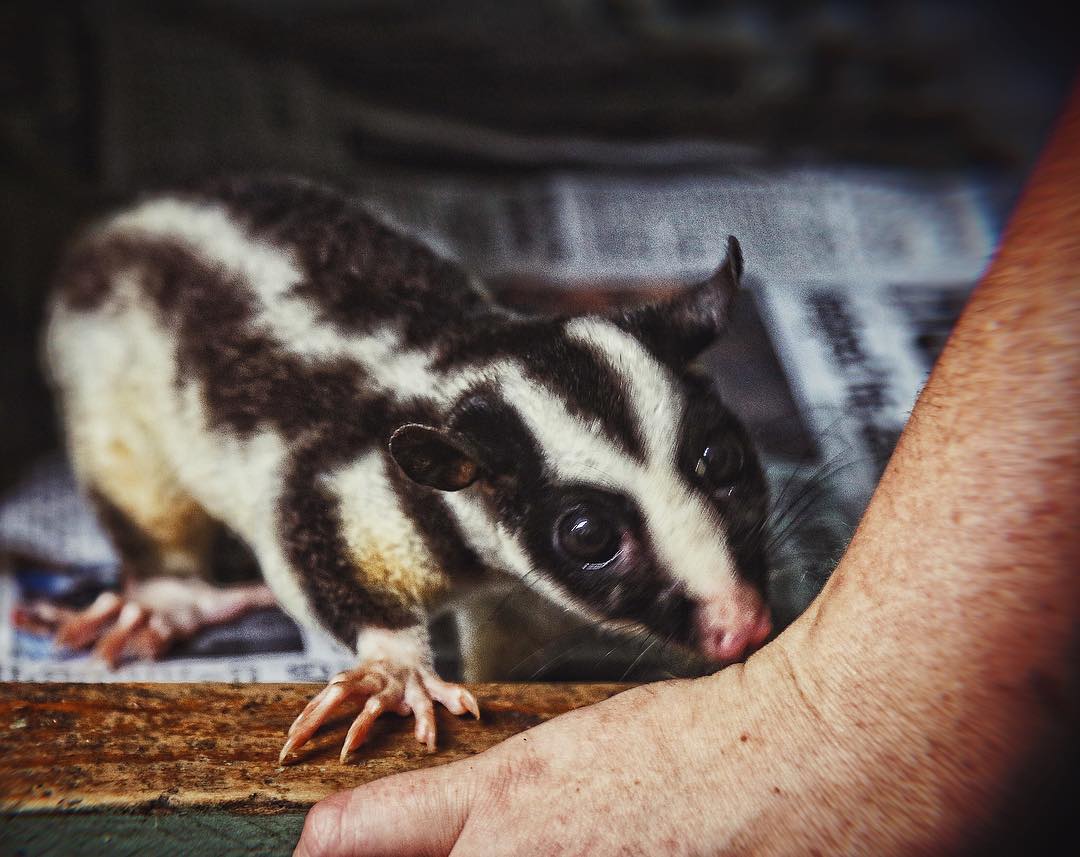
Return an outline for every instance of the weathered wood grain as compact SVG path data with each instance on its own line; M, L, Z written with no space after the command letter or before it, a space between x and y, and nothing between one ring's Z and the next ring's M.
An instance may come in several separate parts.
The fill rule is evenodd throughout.
M429 755L414 739L412 718L380 717L369 740L344 766L336 758L356 708L347 709L298 752L298 761L282 768L276 760L289 724L320 686L300 684L239 685L217 684L0 684L0 812L104 811L147 812L204 810L243 813L297 812L333 792L402 771L442 764L475 754L523 730L569 710L605 699L628 686L613 684L483 684L472 686L483 710L480 722L438 711L439 749Z

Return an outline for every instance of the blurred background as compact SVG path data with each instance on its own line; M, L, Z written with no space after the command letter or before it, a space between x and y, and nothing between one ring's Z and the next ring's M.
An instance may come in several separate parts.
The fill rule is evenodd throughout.
M429 2L419 0L186 0L182 2L8 2L0 5L0 409L0 486L8 486L34 455L54 444L53 423L38 375L35 340L43 293L59 245L89 212L146 186L225 170L278 169L358 184L376 184L384 197L454 177L470 178L478 190L517 196L508 223L493 224L462 210L444 243L487 275L545 277L530 258L516 257L487 231L525 229L543 184L529 179L550 172L665 174L701 165L730 169L765 163L875 164L931 171L954 168L993 171L1006 177L997 211L1004 209L1045 133L1075 68L1076 43L1064 4L1052 2L706 2L702 0L572 0Z
M726 234L737 234L747 252L748 288L737 309L735 332L708 355L718 385L762 446L779 499L788 503L777 529L805 522L805 507L823 507L832 515L796 545L798 574L776 581L776 592L790 588L789 618L813 596L837 559L922 383L993 244L1076 70L1076 39L1063 2L706 2L702 0L470 0L230 0L50 2L7 1L0 8L0 496L24 485L0 512L0 535L26 530L27 509L49 509L65 479L53 462L24 479L43 454L58 447L54 419L38 362L37 341L47 285L60 247L88 217L145 189L223 172L274 170L330 180L351 188L383 216L420 235L488 279L505 300L548 310L591 308L663 294L707 273L720 259ZM76 517L66 497L34 526L38 535ZM108 549L96 547L87 555L60 561L98 568ZM815 490L812 484L839 474L843 488Z

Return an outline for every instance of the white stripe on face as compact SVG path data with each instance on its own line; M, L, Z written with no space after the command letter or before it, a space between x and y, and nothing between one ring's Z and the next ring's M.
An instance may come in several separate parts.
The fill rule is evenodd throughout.
M682 408L681 394L639 343L607 324L609 329L595 339L613 346L602 350L604 355L614 354L612 366L625 382L647 439L648 456L644 465L631 459L606 435L599 421L588 421L568 412L558 395L526 377L518 366L508 361L498 367L499 388L537 440L551 474L557 479L595 485L631 497L641 510L656 556L673 579L683 581L691 595L701 600L731 597L742 585L714 509L702 498L696 495L676 469L674 451Z
M564 327L568 337L585 345L608 362L611 368L626 386L628 399L638 421L641 434L646 443L646 452L649 460L673 462L684 404L682 393L673 382L670 373L633 337L612 324L597 318L583 317L569 320Z

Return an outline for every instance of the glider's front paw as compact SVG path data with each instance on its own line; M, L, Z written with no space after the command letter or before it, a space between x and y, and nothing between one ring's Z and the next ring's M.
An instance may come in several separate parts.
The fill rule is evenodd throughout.
M57 647L75 651L93 647L93 653L113 670L127 659L156 660L175 644L192 637L203 628L228 622L254 609L271 606L277 602L265 584L218 588L202 581L160 577L131 586L122 594L103 592L87 609L73 610L45 602L35 602L16 614L16 624L29 630L54 634Z
M454 714L470 713L479 718L479 709L473 694L462 686L443 681L430 669L398 665L386 660L373 660L335 676L325 688L311 700L289 729L287 740L278 758L283 763L291 752L308 741L335 710L348 700L367 700L348 732L339 757L342 762L364 741L376 719L387 710L402 715L412 714L416 717L415 736L430 750L435 750L436 728L433 702L438 701Z

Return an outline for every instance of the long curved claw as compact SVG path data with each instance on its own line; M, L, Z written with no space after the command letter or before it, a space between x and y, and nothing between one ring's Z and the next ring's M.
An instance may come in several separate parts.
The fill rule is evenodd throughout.
M381 694L370 697L360 714L356 717L347 734L340 753L339 762L344 763L353 750L365 740L376 719L386 710L386 704Z
M279 755L279 764L283 763L286 757L295 749L308 741L336 708L350 696L350 688L343 683L332 683L309 704L290 728L287 740Z
M432 674L423 677L424 685L431 698L441 703L451 712L458 715L464 714L466 711L473 715L475 719L480 719L480 712L478 704L473 694L464 686L445 681Z

